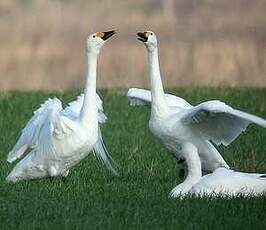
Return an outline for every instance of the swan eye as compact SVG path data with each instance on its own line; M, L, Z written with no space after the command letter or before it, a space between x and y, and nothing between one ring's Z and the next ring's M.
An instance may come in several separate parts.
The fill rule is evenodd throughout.
M93 35L93 39L94 38L97 36Z
M150 35L153 35L153 33L150 33Z

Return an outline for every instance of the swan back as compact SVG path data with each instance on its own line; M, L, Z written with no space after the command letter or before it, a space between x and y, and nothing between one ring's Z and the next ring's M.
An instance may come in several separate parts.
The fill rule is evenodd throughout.
M192 187L191 192L193 194L201 196L218 196L225 195L223 196L249 195L253 196L260 195L266 192L266 175L262 174L237 172L229 169L223 168L217 168L213 173L203 176L199 182Z

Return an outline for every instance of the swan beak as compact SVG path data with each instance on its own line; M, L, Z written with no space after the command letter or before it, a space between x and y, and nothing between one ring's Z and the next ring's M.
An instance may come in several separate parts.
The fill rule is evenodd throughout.
M146 32L138 32L137 35L137 39L143 42L147 42L148 38L148 33Z
M104 32L99 32L98 31L97 36L101 38L105 41L109 38L115 34L117 33L113 30Z

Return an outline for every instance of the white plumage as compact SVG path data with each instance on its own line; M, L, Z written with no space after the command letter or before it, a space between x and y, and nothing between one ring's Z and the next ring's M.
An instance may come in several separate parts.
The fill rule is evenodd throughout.
M222 196L227 197L232 197L240 195L245 196L257 196L261 195L266 192L266 174L247 173L239 172L224 168L225 167L218 168L213 172L209 174L202 177L201 164L199 156L196 147L189 143L187 143L182 146L184 152L189 156L190 160L186 162L187 164L188 176L185 181L181 184L177 186L172 190L170 195L173 197L183 197L187 195L194 195L200 197L208 196L209 197L218 197Z
M102 101L96 93L96 73L97 59L100 49L104 44L106 39L113 35L114 31L91 34L87 39L88 71L85 93L78 97L76 101L72 102L64 110L60 100L56 98L46 100L39 109L35 111L33 116L22 131L22 133L17 143L8 155L7 159L10 163L21 157L25 153L28 148L32 150L18 163L7 177L7 181L14 182L21 180L60 176L67 176L71 168L83 159L93 150L102 160L113 173L116 173L111 163L111 159L104 145L98 123L103 123L107 120L103 110Z
M195 195L201 197L207 196L211 197L224 196L229 196L229 197L242 195L243 196L258 196L266 193L266 175L264 174L248 173L238 172L224 168L217 168L213 173L203 176L199 182L192 186L192 188L189 192L190 195Z
M151 106L151 114L149 122L149 127L152 133L159 139L178 161L181 159L184 160L189 168L200 168L200 174L190 175L189 170L186 180L175 188L171 193L172 196L176 196L181 192L189 192L193 185L199 181L201 177L201 170L208 172L212 172L221 167L229 169L229 167L220 154L211 142L211 141L218 145L228 145L244 131L251 122L266 128L266 121L259 117L234 109L220 101L212 101L204 102L196 106L191 105L183 99L169 94L164 93L160 72L157 42L156 35L151 31L141 33L138 33L138 39L142 41L146 47L148 52L148 57L149 71L151 86L151 91L133 88L128 91L128 97L132 105L142 105L146 104ZM199 155L198 163L193 155ZM194 149L194 154L191 154L191 149Z
M134 88L130 88L128 91L127 95L129 99L131 107L132 106L139 106L144 105L151 106L152 99L151 97L151 93L149 90ZM194 107L187 102L187 101L182 98L178 97L174 95L165 93L164 96L166 102L169 108L176 111L186 109L192 108Z

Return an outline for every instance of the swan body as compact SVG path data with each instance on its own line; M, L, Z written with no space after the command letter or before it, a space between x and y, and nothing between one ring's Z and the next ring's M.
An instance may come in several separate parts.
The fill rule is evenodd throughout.
M99 123L103 123L107 120L103 112L102 102L100 98L96 93L96 73L97 59L100 49L104 44L106 39L113 35L114 31L108 32L99 32L88 36L87 41L88 67L88 73L86 82L85 93L78 97L76 101L70 103L69 106L63 109L61 101L57 98L46 100L39 109L35 111L33 116L22 131L20 138L12 150L8 153L7 161L11 163L17 159L21 158L28 148L32 149L13 169L6 179L9 182L48 177L67 176L71 168L83 159L93 150L99 158L101 158L110 170L115 173L111 163L111 159L104 145L101 134Z
M190 143L186 143L182 145L183 152L187 154L188 161L186 161L188 173L187 177L184 182L178 185L171 191L170 196L173 197L180 197L189 196L193 195L199 197L232 197L240 195L245 196L258 196L266 193L266 174L248 173L238 172L223 167L215 169L212 173L202 176L201 164L199 156L196 147Z
M225 196L230 196L230 197L239 195L248 196L257 196L261 195L266 192L266 174L248 173L239 172L224 168L217 168L213 173L203 176L199 182L192 186L191 191L190 189L189 194L195 195L201 197L206 196L210 197Z
M199 163L198 167L204 172L212 172L221 167L229 169L229 167L220 154L211 142L218 145L222 144L227 146L245 130L251 122L266 128L266 121L256 116L234 109L223 102L217 100L204 102L196 106L191 105L183 99L169 94L164 93L160 72L157 42L156 35L151 31L147 31L142 33L138 33L138 39L142 41L146 47L148 52L149 76L150 74L151 91L133 88L128 91L128 97L132 105L150 105L151 109L151 113L149 123L149 129L165 146L171 152L178 162L184 162L188 165L190 164L193 169L195 162ZM190 190L193 185L201 178L201 173L194 178L188 175L187 179L192 181L188 184L186 180L176 189L177 193ZM187 145L194 149L199 158L198 162L194 161L192 156L188 150Z

